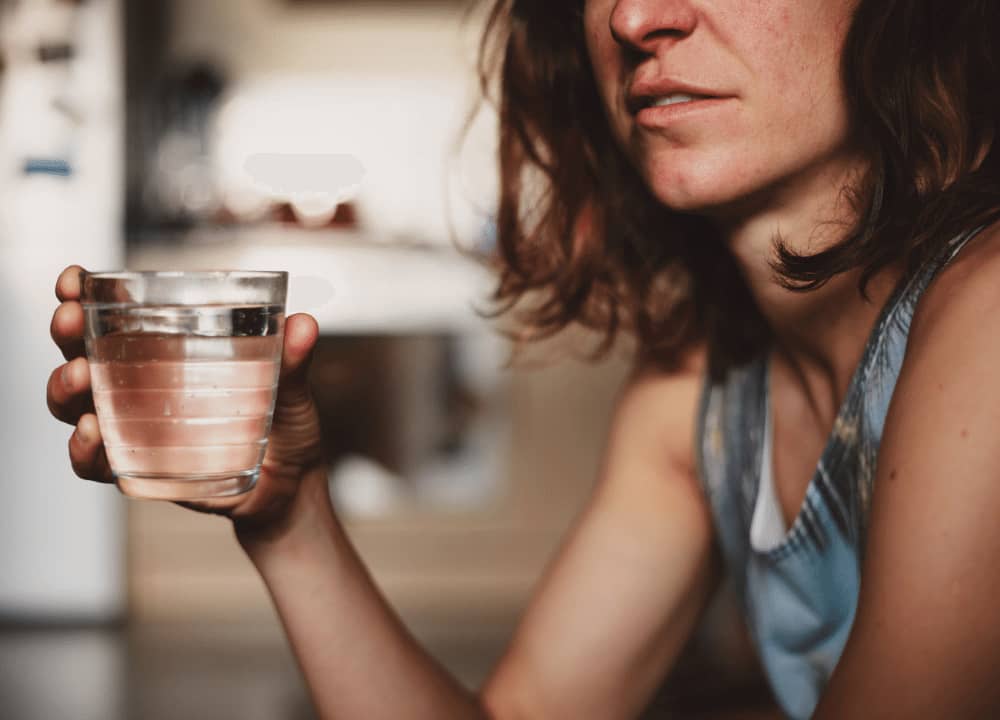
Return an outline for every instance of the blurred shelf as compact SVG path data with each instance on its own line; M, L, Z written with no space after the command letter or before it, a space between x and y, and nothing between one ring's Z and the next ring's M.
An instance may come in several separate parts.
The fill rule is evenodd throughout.
M341 230L306 230L273 225L226 229L208 229L144 237L143 242L127 249L126 266L134 270L284 270L290 273L288 312L309 312L315 316L323 334L340 334L483 332L490 322L476 312L490 308L489 298L494 288L494 277L485 267L450 245L439 246L391 244L355 231Z

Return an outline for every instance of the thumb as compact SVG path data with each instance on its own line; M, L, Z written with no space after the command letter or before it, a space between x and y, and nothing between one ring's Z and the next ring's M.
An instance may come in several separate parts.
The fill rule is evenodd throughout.
M309 314L296 314L286 319L279 385L282 392L294 395L307 392L307 377L310 361L319 333L317 321Z

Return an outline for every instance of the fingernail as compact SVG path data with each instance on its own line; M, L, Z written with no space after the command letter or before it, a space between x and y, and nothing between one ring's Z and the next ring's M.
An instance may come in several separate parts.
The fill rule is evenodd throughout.
M72 389L72 380L70 376L70 365L68 362L63 368L61 372L60 378L61 382L66 389Z
M79 440L87 445L92 439L88 432L84 428L82 424L77 426L76 431Z

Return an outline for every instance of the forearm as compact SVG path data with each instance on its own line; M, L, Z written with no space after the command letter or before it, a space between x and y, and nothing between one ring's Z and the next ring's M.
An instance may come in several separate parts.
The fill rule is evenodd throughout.
M380 594L333 514L326 491L325 472L308 476L291 512L289 524L280 537L264 539L240 535L241 543L266 583L309 688L321 718L407 719L485 718L475 696L464 689L414 641Z

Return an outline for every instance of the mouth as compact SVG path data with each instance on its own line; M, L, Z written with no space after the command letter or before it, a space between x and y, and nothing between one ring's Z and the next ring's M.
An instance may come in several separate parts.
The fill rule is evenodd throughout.
M664 95L643 95L631 96L627 102L628 112L634 116L646 109L667 107L695 103L700 101L720 99L716 96L681 92L674 92Z

